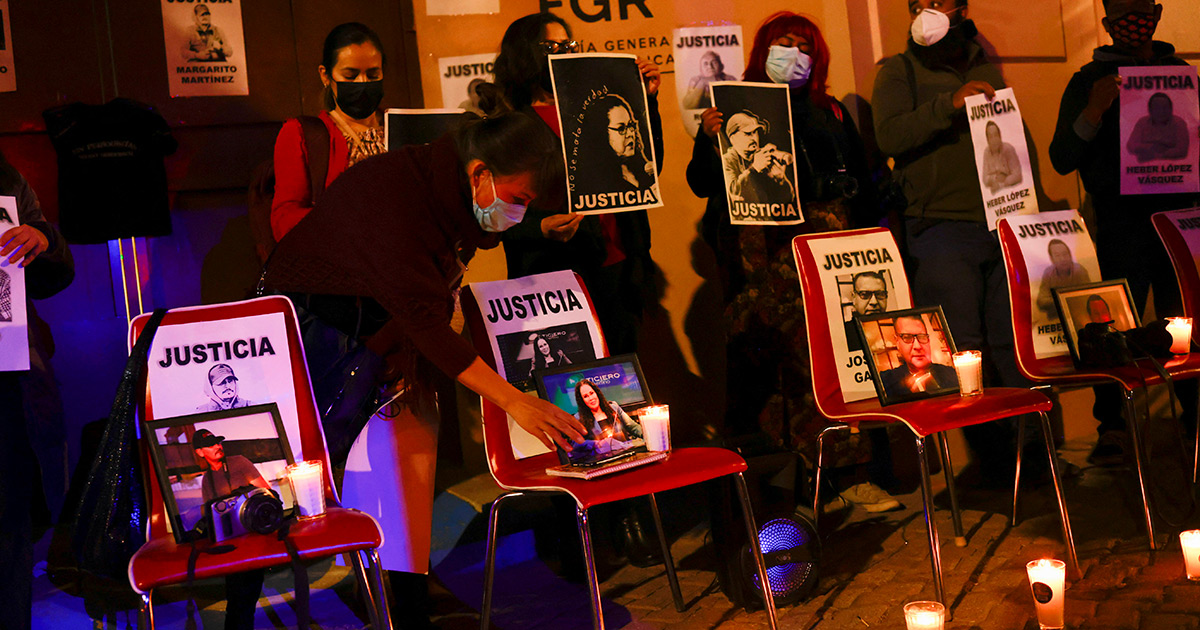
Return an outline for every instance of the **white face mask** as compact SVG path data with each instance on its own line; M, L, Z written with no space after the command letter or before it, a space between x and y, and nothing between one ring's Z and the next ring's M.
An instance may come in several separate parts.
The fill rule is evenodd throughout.
M502 200L496 193L494 178L489 177L494 201L484 209L473 198L473 211L482 229L488 232L502 232L520 223L526 212L527 207Z
M765 65L766 74L774 83L787 84L792 87L800 87L806 84L810 76L813 63L810 56L800 51L798 47L787 47L771 45Z
M942 40L948 33L951 27L949 15L933 9L924 9L911 24L911 34L914 42L922 46L930 46Z

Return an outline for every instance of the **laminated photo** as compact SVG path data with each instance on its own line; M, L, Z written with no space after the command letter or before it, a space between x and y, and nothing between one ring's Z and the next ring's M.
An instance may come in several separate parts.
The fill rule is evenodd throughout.
M724 125L717 136L731 225L794 225L804 222L796 186L797 176L789 91L787 85L733 82L715 82L710 84L713 103L723 116Z
M1099 281L1101 277L1095 248L1082 218L1075 210L1064 210L1025 216L1006 217L1016 236L1029 276L1031 315L1035 356L1040 359L1068 355L1069 348L1053 296L1054 289L1087 284Z
M723 25L678 28L673 31L676 88L683 122L690 137L695 137L699 130L701 113L713 105L709 85L715 82L739 81L744 72L743 34L741 25Z
M160 326L149 350L148 379L155 418L162 419L198 413L229 410L269 403L277 404L295 460L303 460L299 450L302 444L289 346L284 314L265 314L245 318Z
M16 264L7 263L7 257L0 260L0 371L24 371L30 369L29 336L26 305L25 269ZM20 225L16 197L0 196L0 235Z
M549 57L551 74L559 121L561 126L568 187L568 210L583 214L599 214L659 207L662 203L645 87L634 55L589 53L585 54L556 54Z
M898 247L889 233L877 233L811 241L809 246L817 263L821 285L828 308L827 314L833 352L837 360L839 381L845 403L876 397L876 390L854 321L855 315L872 316L884 312L912 308L909 289Z
M995 231L997 221L1003 217L1038 213L1038 206L1029 154L1025 137L1023 120L1012 88L998 89L991 100L982 94L969 96L965 99L980 185L989 229Z
M452 130L463 121L465 109L387 109L384 116L385 136L385 148L389 151L401 146L428 144Z
M1200 192L1200 175L1197 171L1200 158L1197 133L1200 126L1200 94L1197 90L1197 70L1193 65L1177 66L1125 67L1118 69L1122 80L1120 94L1121 194L1126 195Z
M218 2L178 2L171 0L161 0L168 85L171 97L249 95L242 19L241 0L222 0Z

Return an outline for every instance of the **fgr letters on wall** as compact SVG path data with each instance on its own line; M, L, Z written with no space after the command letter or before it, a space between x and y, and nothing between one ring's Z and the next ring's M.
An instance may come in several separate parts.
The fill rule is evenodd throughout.
M170 95L176 97L249 95L240 0L214 0L206 3L182 0L161 0L166 60Z

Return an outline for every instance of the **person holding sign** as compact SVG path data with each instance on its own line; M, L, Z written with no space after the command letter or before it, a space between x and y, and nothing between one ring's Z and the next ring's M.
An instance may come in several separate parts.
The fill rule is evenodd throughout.
M906 51L887 60L876 77L872 99L877 142L883 153L895 159L895 180L902 186L908 201L904 224L909 255L917 265L911 278L914 304L941 305L961 350L983 350L986 375L998 375L1002 386L1028 386L1016 365L1004 263L999 243L990 230L965 100L979 94L991 100L1005 85L1002 75L975 40L978 32L970 18L967 0L907 0L912 21ZM1010 478L1015 459L1015 433L1010 419L964 428L964 433L985 482L993 483ZM1008 173L1001 142L993 167L992 184L1003 183L997 176Z
M568 269L580 274L594 301L611 354L635 352L645 302L654 295L653 262L650 256L650 224L645 210L588 216L563 211L566 187L542 198L531 208L526 219L503 235L509 278ZM561 138L548 61L549 55L579 51L567 22L550 12L527 15L510 24L503 37L494 67L496 83L513 109L537 116ZM616 180L612 191L639 188L647 174L646 148L641 146L639 130L627 103L615 99L599 98L595 106L602 106L602 113L587 118L597 121L589 143L612 148L611 168L595 175ZM647 60L638 59L649 103L650 130L659 172L663 162L663 143L657 96L661 77L657 65Z
M744 78L749 81L789 85L794 145L807 148L809 160L797 160L798 189L806 220L802 225L732 226L722 171L725 159L718 152L715 140L722 131L730 135L731 151L754 155L759 129L768 122L748 113L732 114L727 121L715 107L704 111L687 170L688 183L694 194L707 200L701 234L717 255L724 295L727 332L727 403L724 432L734 441L760 432L802 453L810 464L816 464L816 436L825 425L813 402L802 316L800 288L790 240L800 232L845 230L853 225L874 225L879 218L863 143L847 108L829 93L830 50L818 26L805 16L783 10L768 17L755 33ZM847 473L850 467L868 460L867 479L852 486L852 475L844 475L841 505L856 504L873 511L900 507L880 486L891 487L894 481L886 431L865 431L870 440L840 440L827 445L826 455ZM861 182L863 186L825 185L836 180Z
M1179 134L1172 106L1152 95L1148 113L1140 115L1126 148L1122 146L1120 95L1122 88L1121 68L1188 66L1169 43L1153 40L1154 32L1163 15L1163 7L1152 0L1105 0L1103 24L1114 43L1095 49L1092 60L1073 75L1064 91L1049 155L1056 172L1066 175L1077 171L1095 209L1096 223L1095 237L1097 256L1103 279L1127 278L1135 312L1144 312L1152 287L1157 317L1182 316L1182 299L1169 257L1150 221L1152 213L1197 206L1196 194L1122 194L1122 153L1125 148L1139 159L1172 154L1191 140L1174 138ZM1099 423L1100 439L1088 460L1093 463L1121 463L1126 441L1120 391L1116 385L1096 387L1096 402L1092 410ZM1184 418L1195 417L1195 380L1177 383Z
M61 402L49 359L53 344L45 324L28 326L30 367L28 371L0 371L0 470L0 565L0 593L4 594L5 604L0 610L0 628L31 628L34 505L45 505L45 498L37 494L42 487L62 486L63 479L53 477L54 469L63 469L64 462L47 461L42 453L62 453L61 439L54 439L52 444L40 444L38 437L64 433ZM23 176L0 155L0 196L14 198L16 216L10 216L4 206L0 206L0 266L7 271L21 266L25 272L27 300L24 304L9 304L9 309L25 309L30 323L39 322L30 300L50 297L65 289L74 279L73 259L65 237L43 216L35 193ZM45 484L34 482L31 476L46 474Z
M567 450L586 433L579 421L552 404L519 391L486 365L467 341L451 328L455 297L466 264L478 249L498 246L499 233L521 222L526 208L561 178L561 152L553 135L539 119L503 107L494 89L486 89L481 104L488 118L475 118L429 145L410 145L366 160L337 179L313 210L279 242L264 281L274 290L315 295L352 295L377 301L386 311L388 319L365 343L399 366L404 382L399 414L390 424L404 436L405 451L398 456L404 468L418 474L395 489L395 501L405 505L405 512L427 511L432 504L437 428L434 382L439 371L504 408L518 425L552 449L555 444ZM392 583L400 604L422 600L431 522L410 521L388 540L412 550L414 565L393 573ZM424 612L407 605L411 617L400 622L401 627L419 627ZM398 474L381 476L381 485Z

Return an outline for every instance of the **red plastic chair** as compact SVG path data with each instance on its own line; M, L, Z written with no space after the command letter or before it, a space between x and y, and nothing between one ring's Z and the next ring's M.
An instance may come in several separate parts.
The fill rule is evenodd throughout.
M954 492L952 468L945 438L946 431L1028 413L1038 413L1045 434L1051 473L1057 497L1064 539L1072 566L1078 574L1078 566L1047 413L1052 407L1051 401L1042 394L1019 388L986 388L981 395L971 397L941 396L882 407L876 398L846 403L843 398L827 315L827 306L816 259L809 244L819 241L871 234L891 234L884 228L873 228L860 230L796 236L793 242L804 302L814 396L819 411L825 418L851 426L863 423L902 423L914 433L922 477L921 486L935 588L938 600L949 607L944 593L938 535L935 523L931 480L926 457L926 438L937 435L942 445L942 454L951 502L956 536L962 538L962 528Z
M383 544L383 534L374 518L360 511L339 507L321 425L312 392L295 312L290 301L279 295L240 302L175 309L168 312L161 323L161 328L182 324L228 320L267 314L282 314L285 318L301 434L301 451L305 460L321 460L324 464L327 513L323 518L295 522L288 533L302 560L313 560L340 554L349 555L372 620L373 628L391 628L387 588L382 578L376 550ZM155 469L143 438L142 451L150 514L147 541L134 555L128 566L129 583L142 597L140 628L154 628L152 595L155 588L186 582L191 543L178 544L168 529L168 520ZM260 535L251 533L231 540L236 549L219 555L199 554L195 569L195 579L211 578L291 563L287 550L275 534ZM145 401L138 411L143 420L154 420L153 393L146 385ZM146 325L150 315L143 315L132 320L130 332L131 346ZM366 555L371 575L369 579L360 553ZM212 547L209 541L198 541L199 548Z
M753 550L760 584L770 584L762 555L749 496L743 473L747 468L745 461L737 454L723 448L675 448L665 460L601 478L590 480L556 477L546 474L545 469L559 464L556 454L551 452L519 460L513 455L507 412L484 398L482 404L485 445L490 471L497 484L507 491L493 502L489 516L481 629L489 629L496 549L497 523L501 505L511 499L536 493L559 493L569 495L576 503L577 524L582 543L588 580L594 629L601 630L605 628L587 511L594 506L637 497L648 496L676 609L682 613L685 608L669 547L654 494L734 474L750 543ZM496 362L483 326L483 319L473 291L462 291L462 308L476 348L485 362L494 368ZM763 597L772 630L778 628L773 597ZM586 297L594 321L597 316L591 299ZM608 347L600 340L606 356Z
M1143 467L1144 457L1133 391L1164 382L1154 369L1143 369L1133 366L1110 369L1085 368L1077 369L1068 355L1038 359L1034 349L1032 315L1033 305L1030 296L1030 272L1018 239L1009 223L1001 218L997 229L1006 266L1017 366L1024 376L1038 385L1049 387L1076 388L1113 382L1123 389L1125 411L1135 457L1135 464L1150 548L1157 549L1149 496L1146 488ZM1200 375L1200 354L1169 359L1162 365L1173 378L1193 378Z
M1184 312L1184 316L1191 318L1197 323L1197 313L1200 313L1200 272L1196 264L1196 257L1200 252L1193 252L1185 240L1176 219L1185 218L1195 220L1200 213L1196 209L1162 212L1152 215L1152 221L1171 259L1181 291ZM1196 420L1196 442L1194 450L1193 484L1200 482L1200 410ZM1200 335L1200 326L1194 325L1192 329L1192 344L1196 343L1197 335Z

